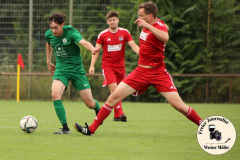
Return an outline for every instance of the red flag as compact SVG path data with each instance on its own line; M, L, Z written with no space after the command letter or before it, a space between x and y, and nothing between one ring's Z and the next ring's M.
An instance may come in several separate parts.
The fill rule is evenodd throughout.
M21 54L18 54L18 65L20 65L23 71L24 68L24 65Z

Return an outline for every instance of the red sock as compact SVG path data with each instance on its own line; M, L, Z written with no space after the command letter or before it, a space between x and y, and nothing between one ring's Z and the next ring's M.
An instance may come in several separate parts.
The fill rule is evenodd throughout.
M122 108L121 101L116 105L114 107L114 117L117 118L121 117L121 115L124 115L123 109Z
M189 109L187 113L185 115L187 118L199 126L202 121L202 120L196 112L195 110L190 107L189 108Z
M111 112L113 108L113 107L110 106L105 103L101 109L100 110L98 114L97 115L97 116L94 121L89 128L92 134L94 134L94 133L102 122L108 117Z

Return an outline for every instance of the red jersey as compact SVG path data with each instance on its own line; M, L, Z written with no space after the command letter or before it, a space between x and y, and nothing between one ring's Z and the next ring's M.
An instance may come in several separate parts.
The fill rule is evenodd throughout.
M143 65L157 67L162 67L164 70L165 68L164 57L165 45L166 43L161 41L151 32L147 29L145 28L144 27L142 31L141 31L139 39L140 39L139 48L139 57L138 64ZM154 27L160 30L168 33L167 28L164 22L159 19L158 20L157 22L153 24L153 28Z
M116 68L125 67L125 60L124 62L125 56L125 46L126 42L133 40L131 35L128 30L127 30L123 28L119 28L117 32L112 32L108 29L103 30L98 36L97 42L95 43L101 44L103 48L102 64L102 68Z

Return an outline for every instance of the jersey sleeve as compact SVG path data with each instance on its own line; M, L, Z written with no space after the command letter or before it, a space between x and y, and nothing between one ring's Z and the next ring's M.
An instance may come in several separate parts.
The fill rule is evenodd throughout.
M133 40L133 39L129 31L127 29L126 32L126 41L128 42Z
M73 27L72 36L73 40L77 43L79 43L79 41L83 39L82 35L74 28Z
M163 27L162 25L159 29L160 30L168 33L168 31L166 26L165 23Z
M49 37L50 33L51 30L48 30L45 34L45 38L50 45Z
M168 31L165 23L159 19L158 18L158 23L156 24L159 24L155 27L158 28L160 30L168 33Z
M96 43L103 45L103 37L101 33L98 35L98 37Z

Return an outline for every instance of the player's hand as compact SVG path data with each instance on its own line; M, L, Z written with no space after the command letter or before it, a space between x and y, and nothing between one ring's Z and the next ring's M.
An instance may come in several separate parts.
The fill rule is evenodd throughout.
M90 67L89 69L89 73L93 75L95 70L95 68L94 67Z
M145 21L144 20L139 18L139 20L138 18L135 22L136 25L136 22L139 26L140 27L147 28L147 27L149 24Z
M91 51L92 55L95 55L96 53L95 49L92 49Z
M99 52L100 52L101 48L101 47L96 48L95 46L94 51L93 55L94 55Z
M48 71L49 69L50 73L54 74L55 72L55 70L56 66L51 63L49 63L47 64L48 68Z

